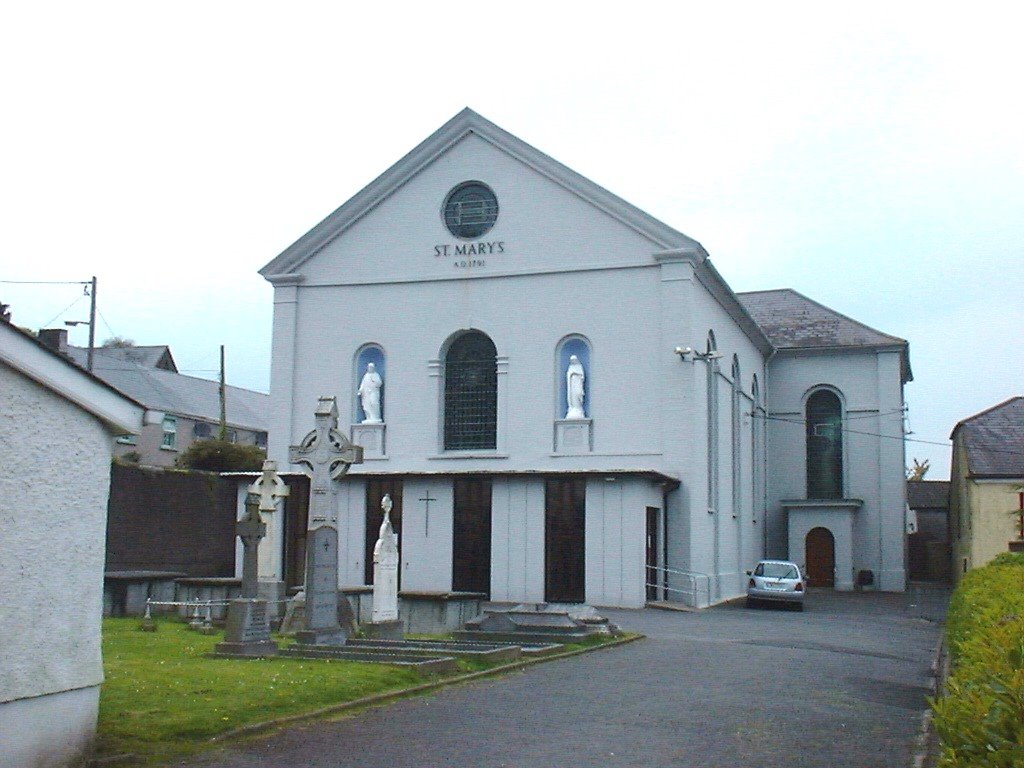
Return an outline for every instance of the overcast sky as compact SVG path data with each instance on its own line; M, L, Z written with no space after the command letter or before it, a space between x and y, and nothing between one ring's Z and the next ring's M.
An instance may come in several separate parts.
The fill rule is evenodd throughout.
M182 371L215 378L219 344L227 345L228 383L266 391L269 380L271 290L256 271L465 106L700 242L735 291L789 287L885 332L909 339L915 380L907 388L911 439L944 443L957 420L1023 392L1024 108L1019 23L992 4L961 5L962 15L945 14L933 4L673 4L526 3L333 4L329 3L9 3L0 14L2 121L0 280L99 280L97 341L119 334L142 344L169 344ZM15 323L36 328L89 317L81 286L0 285L0 301L11 304ZM932 460L931 479L948 476L949 448L910 441L906 456ZM71 343L86 345L85 326L71 329Z

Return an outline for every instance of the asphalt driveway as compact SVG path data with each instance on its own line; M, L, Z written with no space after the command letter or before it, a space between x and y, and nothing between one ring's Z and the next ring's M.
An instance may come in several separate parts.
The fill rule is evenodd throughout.
M214 752L180 765L232 768L270 766L431 768L441 766L484 768L583 768L591 766L699 767L862 768L909 766L930 680L930 668L948 593L926 589L902 595L811 593L805 613L728 605L693 614L651 610L606 612L624 628L644 633L648 639L617 648L535 666L509 676L462 685L333 721L310 723Z

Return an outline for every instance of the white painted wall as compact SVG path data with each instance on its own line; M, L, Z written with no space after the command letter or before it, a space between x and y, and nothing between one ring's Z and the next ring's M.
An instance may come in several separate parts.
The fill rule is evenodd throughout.
M98 687L102 680L100 633L106 514L109 488L112 435L95 416L0 362L0 534L0 575L5 597L0 603L0 733L4 734L0 766L63 765L87 747L95 728Z
M769 422L770 471L769 476L769 555L774 557L795 556L789 551L789 538L780 500L806 498L806 440L803 422L806 397L816 387L827 384L840 392L847 421L844 426L844 496L863 500L863 507L854 515L852 557L854 570L873 570L877 587L886 591L902 591L905 587L904 550L904 521L905 499L902 397L898 352L866 350L839 353L826 351L816 354L779 354L772 363L768 405L773 418Z
M802 445L774 424L766 432L775 463L769 470L774 512L765 519L755 477L750 392L755 374L776 409L786 409L803 388L831 376L856 399L883 409L900 400L897 354L869 354L870 365L845 355L774 361L768 382L763 349L749 336L748 319L714 271L691 252L669 250L613 212L591 203L495 143L471 133L426 164L286 278L276 279L270 453L286 466L287 448L310 429L314 405L321 395L335 395L346 418L354 409L354 354L362 344L377 344L386 352L387 458L353 466L347 483L370 473L406 476L405 518L410 524L421 506L408 501L429 488L447 488L428 537L413 524L403 531L403 589L449 589L451 576L451 487L437 475L584 471L617 474L656 472L680 483L668 496L669 567L710 575L713 602L743 593L745 572L767 550L785 554L788 538L778 502L802 476ZM495 451L445 452L441 449L442 353L452 334L470 328L485 332L497 346L499 378L498 447ZM491 581L495 598L530 599L543 594L543 500L530 482L495 478ZM886 511L902 487L902 467L893 477L877 469L895 462L903 446L881 449L876 443L851 446L848 458L859 494L875 503L856 523L856 556L890 585L902 580L902 557L878 542L894 533ZM643 583L643 505L636 494L623 497L619 524L607 517L603 491L591 501L588 489L588 563L615 557L623 561L634 586L607 587L590 580L608 575L604 565L588 571L588 600L634 605ZM554 363L558 342L571 333L585 336L592 346L588 414L593 420L593 452L572 456L553 453L553 434L561 375ZM434 250L461 244L444 227L440 208L449 190L466 179L481 179L496 192L501 210L496 225L478 240L502 246L473 268ZM715 333L720 361L681 360L673 351L678 345L703 351L709 330ZM739 359L741 402L738 421L731 408L733 354ZM619 532L592 549L590 524ZM709 484L709 432L718 454L716 481ZM709 396L719 398L715 424L709 424ZM638 533L628 521L634 509L640 521ZM717 369L708 389L708 365ZM739 445L735 474L733 449Z
M446 592L452 590L453 562L452 538L453 534L453 484L449 477L410 477L403 482L402 559L402 589L410 591L435 591ZM429 525L426 504L418 500L426 497L428 491L431 498L437 500L429 502Z
M491 599L495 601L514 602L540 602L544 600L545 576L545 486L543 480L508 477L496 477L492 482L492 544Z

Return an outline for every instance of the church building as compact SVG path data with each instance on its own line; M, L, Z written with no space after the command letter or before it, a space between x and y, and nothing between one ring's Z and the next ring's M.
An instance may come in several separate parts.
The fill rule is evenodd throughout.
M599 606L639 607L657 598L704 606L744 594L747 571L762 557L790 559L806 567L811 585L901 591L905 586L904 384L911 379L907 342L869 328L789 289L734 294L699 243L646 214L466 108L260 271L275 288L269 456L288 469L288 449L312 429L314 408L323 394L338 398L339 428L364 448L364 459L338 482L339 581L342 588L369 584L382 496L390 493L400 545L400 588L413 592L484 592L492 601L581 602ZM274 577L285 581L283 564L301 545L294 521L274 520L268 546L280 553Z

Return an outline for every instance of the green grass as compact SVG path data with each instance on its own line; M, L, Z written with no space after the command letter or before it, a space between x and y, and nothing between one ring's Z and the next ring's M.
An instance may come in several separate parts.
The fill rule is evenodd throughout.
M137 618L103 620L103 650L106 679L101 690L97 757L131 754L135 757L124 764L158 763L208 747L210 738L240 727L291 715L298 715L375 694L403 689L425 681L418 672L398 667L336 660L308 660L285 658L243 660L206 658L222 635L202 636L176 620L159 620L157 633L139 632ZM460 675L502 665L474 660L459 660ZM609 638L591 638L583 643L564 646L569 651L606 643Z
M244 725L314 710L381 692L404 688L422 682L418 672L391 666L334 660L266 659L243 660L206 658L221 637L201 635L189 630L186 624L164 620L155 634L137 631L138 619L104 619L103 640L105 679L100 698L98 757L132 753L142 761L158 760L195 750L216 735Z

